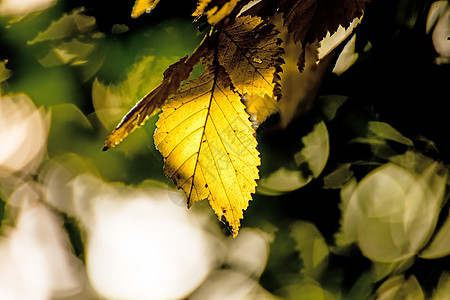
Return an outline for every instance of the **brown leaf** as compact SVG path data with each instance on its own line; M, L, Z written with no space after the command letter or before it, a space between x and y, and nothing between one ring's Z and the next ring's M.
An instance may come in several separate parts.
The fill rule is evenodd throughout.
M265 93L271 97L279 98L281 95L278 81L279 77L278 73L282 71L280 65L285 62L280 58L284 51L280 46L281 41L278 37L279 32L275 30L274 25L268 23L257 17L246 16L237 18L235 23L223 29L219 35L218 50L218 61L220 65L224 67L226 71L229 75L233 84L241 95L246 94L253 95L258 94L263 97Z
M365 0L281 0L280 5L280 10L283 14L284 24L292 35L295 42L300 42L304 48L308 44L312 43L316 40L321 40L326 36L327 32L334 33L340 25L347 28L355 17L361 17L365 4ZM302 71L304 65L304 51L300 56L297 64Z

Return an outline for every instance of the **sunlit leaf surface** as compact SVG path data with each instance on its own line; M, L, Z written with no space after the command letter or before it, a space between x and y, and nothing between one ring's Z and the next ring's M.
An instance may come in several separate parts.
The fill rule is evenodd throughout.
M251 123L239 96L231 90L227 75L221 67L207 69L199 78L183 86L180 92L175 95L164 107L157 124L158 128L154 136L156 145L158 149L164 157L164 169L167 176L173 179L177 186L185 191L188 198L188 206L194 205L197 201L208 198L212 207L219 218L224 217L231 227L236 237L244 211L248 206L248 202L255 191L256 181L259 177L257 167L260 163L259 154L256 148L257 143Z
M285 52L280 46L281 42L278 38L278 31L275 30L273 25L263 21L257 17L246 16L237 18L235 23L228 27L224 28L219 37L218 46L218 61L229 75L233 84L241 94L246 94L251 95L258 94L261 96L267 95L276 98L281 96L278 82L279 78L278 74L281 70L280 65L284 62L278 58Z
M193 16L198 18L205 14L207 17L208 21L212 26L217 24L231 13L237 4L239 0L220 1L202 0L198 0L198 4L196 9L192 15Z
M137 18L138 17L144 13L148 13L152 11L156 6L160 0L136 0L134 5L133 8L131 15L133 18Z

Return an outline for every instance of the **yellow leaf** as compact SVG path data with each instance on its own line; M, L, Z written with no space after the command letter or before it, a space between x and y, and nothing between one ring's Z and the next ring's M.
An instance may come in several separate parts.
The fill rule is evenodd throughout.
M280 46L281 40L277 38L278 32L272 25L258 17L245 16L236 19L234 23L222 26L208 35L192 55L171 66L165 73L163 82L135 106L108 138L104 150L117 144L129 133L141 125L155 109L161 107L170 95L175 94L164 106L154 136L156 145L164 158L164 171L188 196L188 207L194 205L197 201L208 198L213 209L220 219L228 222L232 229L233 237L237 235L243 214L255 190L260 162L255 133L241 98L255 96L280 98L281 92L279 84L283 50ZM187 83L177 92L180 82L187 79L194 65L201 59L207 67L200 77ZM258 104L256 121L266 118L272 111L271 107L264 113Z
M205 10L210 2L212 1L210 0L199 0L195 11L192 14L192 16L199 17L205 12Z
M200 77L183 86L181 90L163 107L154 137L157 148L164 157L164 168L166 175L172 179L179 188L183 189L188 198L188 207L194 205L197 201L208 198L212 207L219 219L225 219L232 228L233 236L237 235L244 210L248 207L248 201L252 199L251 193L255 193L256 181L259 177L257 167L260 163L259 153L256 148L257 143L251 123L239 96L231 88L231 83L227 74L221 66L212 66L210 60L207 68Z
M213 51L217 54L218 64L223 66L237 90L242 95L247 94L248 96L257 95L264 97L265 94L278 99L281 95L281 89L278 82L281 77L277 74L282 71L280 65L284 62L280 57L284 52L280 46L281 40L277 38L278 32L273 26L257 17L246 16L237 18L236 22L217 33L218 37L214 36L207 36L195 51L189 56L170 66L164 73L164 79L162 83L138 102L122 120L107 138L103 151L117 145L130 133L139 127L163 105L169 96L176 92L181 82L187 79L193 68L207 52L211 53Z
M214 3L211 6L211 0L199 0L197 7L192 16L195 16L197 20L200 17L204 14L206 14L208 22L212 25L216 25L222 20L230 14L236 6L239 0L231 0L225 3L215 6Z
M246 106L246 110L249 114L253 123L254 128L256 128L270 116L275 113L279 112L278 102L274 99L266 94L262 97L258 95L248 96L243 97L244 103Z
M281 40L277 37L279 32L274 29L274 25L268 23L257 17L246 16L237 18L235 22L231 26L224 28L219 36L218 51L218 61L225 69L239 93L244 94L253 95L257 94L263 97L266 94L271 97L277 98L281 96L280 89L278 84L279 78L278 73L282 71L280 65L285 62L279 57L285 52L280 46Z
M160 0L136 0L134 5L133 8L131 15L134 18L136 18L143 14L143 13L147 12L147 13L154 9Z

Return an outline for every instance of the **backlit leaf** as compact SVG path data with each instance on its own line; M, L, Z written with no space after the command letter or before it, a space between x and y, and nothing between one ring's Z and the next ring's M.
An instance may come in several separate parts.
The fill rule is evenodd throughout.
M248 202L255 191L256 184L255 180L259 178L257 166L260 164L259 153L256 149L257 143L251 123L239 96L231 88L231 83L227 74L220 66L209 66L200 77L183 86L181 90L163 107L154 137L158 149L164 157L164 168L166 175L172 179L179 188L183 189L188 198L188 207L194 205L197 201L208 198L212 207L219 218L224 218L232 228L233 236L237 235L243 213L248 206ZM212 62L207 60L207 64Z
M161 84L139 101L121 121L111 135L107 137L103 150L107 150L118 144L130 133L139 127L165 103L168 97L177 91L182 81L187 80L195 65L208 53L215 52L218 58L218 62L226 71L240 94L258 95L280 96L280 89L278 83L281 61L280 56L284 51L279 45L281 41L277 37L278 32L274 30L274 26L267 23L256 17L240 17L230 26L217 33L218 36L207 36L197 49L188 57L183 58L178 62L170 66L164 73L164 78Z
M231 13L236 6L239 0L228 0L230 1L222 0L217 1L205 0L199 0L197 7L192 16L195 16L197 19L203 15L207 15L208 24L209 22L212 26L217 24Z
M219 64L223 66L230 77L233 84L241 94L247 94L251 95L258 94L261 96L267 95L276 97L280 97L279 78L278 73L282 71L280 65L284 62L280 57L284 51L280 46L281 40L277 37L279 32L275 30L273 25L263 21L258 17L245 16L237 18L234 24L223 29L219 37L218 48L218 58Z
M317 40L321 40L326 36L327 32L334 33L341 24L345 29L349 26L353 19L361 16L365 5L365 0L337 0L333 1L321 0L282 0L280 3L280 10L283 14L284 24L292 35L295 42L300 42L303 47ZM298 64L301 69L303 68L304 59L300 58Z
M280 46L281 40L277 38L278 33L271 24L256 17L247 16L237 18L235 22L209 34L191 56L182 59L168 68L164 74L163 82L139 102L135 106L123 119L106 141L105 150L116 145L125 137L141 125L175 93L164 108L157 125L158 129L154 136L155 143L165 159L165 173L187 194L189 207L200 200L208 198L219 219L227 221L236 237L244 211L256 187L255 180L259 178L257 167L260 163L254 129L242 101L242 95L280 98L279 75L281 68L283 50ZM206 69L200 77L187 83L177 92L181 82L187 79L193 68L202 59Z
M325 37L328 32L332 33L338 29L339 25L345 27L349 26L353 19L361 16L365 5L364 0L339 0L335 1L319 0L282 0L280 4L280 11L283 12L284 22L289 31L293 33L294 40L303 44L310 43L317 39L319 40Z
M153 9L154 9L160 0L136 0L136 1L131 14L132 17L135 18L139 17L141 15L146 12L148 13Z
M249 114L253 123L254 123L254 127L258 127L258 125L265 121L268 117L277 112L278 112L278 102L274 99L266 94L264 97L257 95L247 96L243 97L244 103L246 107L246 110Z

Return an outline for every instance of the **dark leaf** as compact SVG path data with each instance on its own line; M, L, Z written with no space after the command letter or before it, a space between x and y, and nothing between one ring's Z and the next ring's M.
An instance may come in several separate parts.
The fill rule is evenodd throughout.
M300 42L303 47L317 40L321 40L326 36L327 32L334 33L341 24L345 29L349 26L353 19L361 16L365 5L365 0L281 0L280 5L280 10L283 14L284 24L292 35L295 42ZM299 57L298 66L303 69L304 54Z

